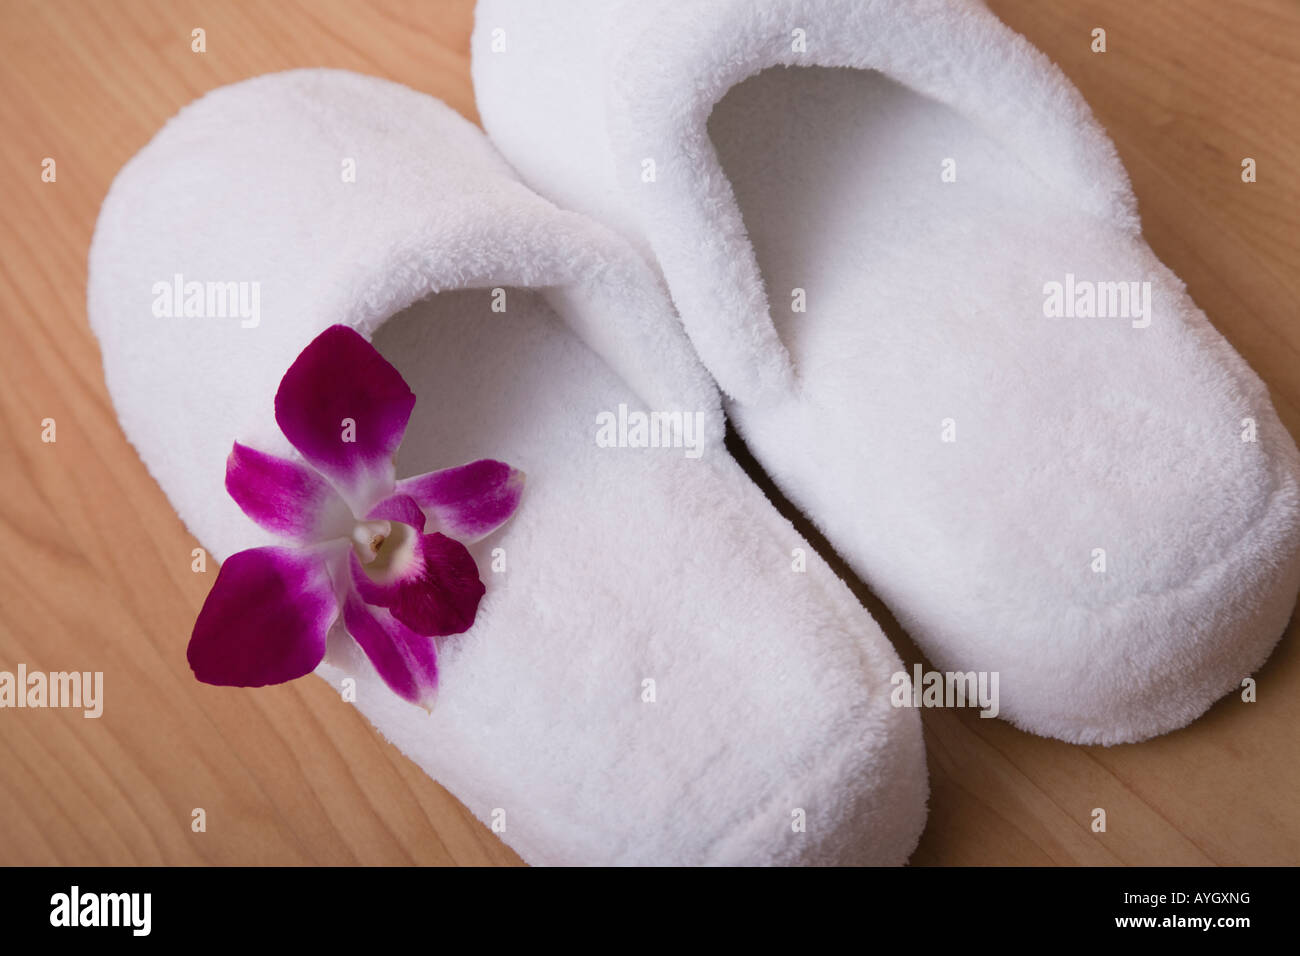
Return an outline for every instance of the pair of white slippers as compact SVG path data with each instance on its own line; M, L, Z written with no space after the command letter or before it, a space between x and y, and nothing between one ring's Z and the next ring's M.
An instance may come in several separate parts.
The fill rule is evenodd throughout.
M357 707L390 739L532 863L903 863L924 828L927 782L918 710L891 702L903 664L874 621L721 447L724 408L758 461L885 601L940 670L998 673L1000 715L1023 729L1077 743L1130 743L1187 724L1263 662L1286 625L1300 580L1298 454L1259 381L1143 241L1126 172L1080 96L1046 58L975 2L818 0L696 4L481 0L473 42L474 83L488 138L436 100L382 80L322 69L270 75L215 91L182 111L122 170L104 203L90 256L89 313L124 430L192 532L219 558L276 540L243 515L223 487L232 442L292 458L271 410L281 377L317 333L336 323L356 328L399 370L418 400L395 464L399 476L495 457L528 474L514 518L471 549L487 588L471 629L437 641L440 696L428 713L396 695L335 623L318 673L336 685L355 679ZM682 426L643 448L636 413L678 413Z

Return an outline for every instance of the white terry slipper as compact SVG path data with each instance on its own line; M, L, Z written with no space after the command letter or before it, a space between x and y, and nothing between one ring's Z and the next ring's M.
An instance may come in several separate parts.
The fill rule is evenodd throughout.
M598 224L556 208L521 185L479 131L441 103L386 81L323 69L271 75L220 89L184 109L121 171L104 203L91 251L88 311L102 349L107 381L125 432L189 528L224 564L193 631L188 660L205 682L260 686L316 671L336 687L354 678L356 703L376 727L530 862L555 864L902 863L924 825L927 782L918 716L890 704L900 660L867 613L722 449L720 401L652 272L628 246Z
M1300 583L1300 514L1296 449L1255 374L1221 337L1142 238L1133 193L1113 147L1076 90L1043 55L977 3L924 0L753 0L713 3L480 0L472 51L476 94L485 129L527 183L559 204L607 222L657 262L698 354L728 397L727 410L757 460L889 605L939 669L1000 673L1001 713L1021 728L1074 742L1113 743L1137 740L1185 725L1262 663L1284 629Z

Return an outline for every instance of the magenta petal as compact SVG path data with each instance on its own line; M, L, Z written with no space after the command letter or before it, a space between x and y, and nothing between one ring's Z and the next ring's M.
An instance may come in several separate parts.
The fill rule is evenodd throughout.
M354 593L349 593L343 608L344 622L348 632L365 653L380 676L393 691L406 700L429 710L432 706L437 686L436 647L432 638L416 634L383 608L369 607Z
M310 543L348 534L350 526L350 513L346 505L326 480L314 471L300 464L235 443L227 461L226 489L245 514L266 530L298 543Z
M337 324L325 330L305 348L284 375L275 399L276 420L287 438L309 463L331 480L357 512L391 491L393 480L393 456L399 446L416 398L396 369L354 330Z
M411 496L433 519L439 529L462 541L474 542L500 527L516 510L523 492L525 474L500 461L483 459L463 465L399 481L395 489L397 493Z
M242 551L225 561L196 621L186 655L197 678L205 683L229 686L260 686L293 680L314 670L324 655L328 631L338 614L338 604L322 555L295 549L270 547Z
M382 570L363 565L354 552L351 557L351 575L358 594L369 604L388 608L397 619L419 635L440 636L460 633L472 626L479 602L486 591L473 558L462 544L439 533L420 535L410 530L410 537ZM404 526L394 524L395 531Z
M426 516L412 497L402 494L395 494L383 500L367 514L367 520L386 520L395 521L411 526L421 533L425 530Z

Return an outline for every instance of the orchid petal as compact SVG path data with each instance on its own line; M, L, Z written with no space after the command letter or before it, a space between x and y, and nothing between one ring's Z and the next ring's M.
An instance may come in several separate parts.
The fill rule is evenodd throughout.
M344 622L348 632L364 652L380 676L391 689L404 699L428 710L432 707L437 686L436 646L432 638L416 634L398 620L386 609L368 606L354 593L349 593L343 607Z
M347 534L351 515L345 503L325 479L306 466L235 443L227 461L226 474L226 490L249 518L268 531L299 544L312 543Z
M426 516L414 499L404 494L396 494L386 498L373 508L366 516L367 520L375 520L384 519L398 522L411 526L422 533L426 528Z
M358 594L369 604L388 608L397 619L419 635L438 636L460 633L472 626L479 602L486 591L473 558L462 544L439 533L422 535L406 525L393 523L393 536L385 543L378 560L364 566L354 551L351 556L351 577Z
M411 496L429 515L440 530L461 541L471 543L495 531L514 513L522 496L525 474L500 461L481 459L467 464L397 481L395 492Z
M311 465L328 478L358 515L393 489L393 456L399 446L416 399L399 372L354 330L338 324L325 330L304 348L282 379L275 400L276 421L287 438Z
M256 687L293 680L314 670L325 654L327 634L338 613L338 603L322 554L297 549L272 547L241 551L225 561L195 623L186 657L198 680L215 685Z

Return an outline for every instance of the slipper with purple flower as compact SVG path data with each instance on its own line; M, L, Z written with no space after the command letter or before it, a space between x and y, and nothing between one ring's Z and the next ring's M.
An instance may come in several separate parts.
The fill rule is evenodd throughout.
M926 772L917 710L891 705L902 663L868 613L726 452L720 395L696 357L655 274L633 249L588 219L560 210L528 191L475 127L429 97L374 78L317 69L265 76L216 91L182 111L119 175L104 203L91 251L88 308L121 426L191 532L223 564L189 639L194 674L211 683L256 686L314 673L531 864L901 864L913 849L925 820ZM219 686L212 695L265 693Z

